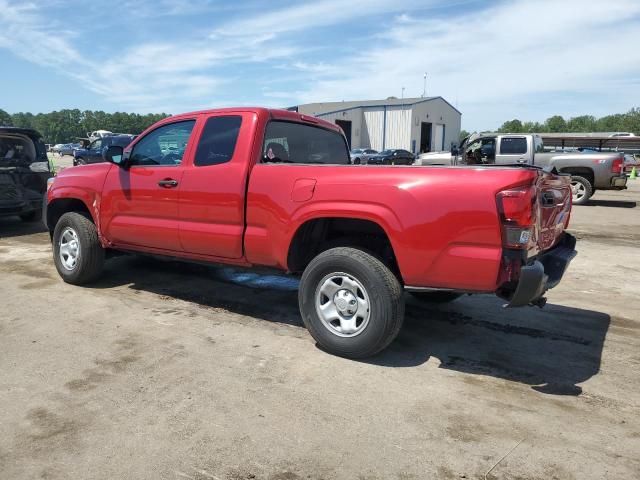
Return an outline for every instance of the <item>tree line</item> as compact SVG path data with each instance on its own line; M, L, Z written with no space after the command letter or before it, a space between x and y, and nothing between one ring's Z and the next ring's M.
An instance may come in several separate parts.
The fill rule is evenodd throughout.
M102 111L96 111L73 109L65 109L48 113L40 113L36 114L21 112L10 114L0 108L0 126L10 126L35 129L42 134L44 142L53 144L62 143L75 143L80 138L85 138L88 132L102 129L118 133L125 133L138 134L154 123L169 116L165 113L155 114L141 114L120 112L110 113Z
M633 108L626 113L609 115L598 118L591 115L585 115L573 117L566 119L559 115L555 115L546 119L544 122L522 121L516 119L504 122L496 131L500 133L566 133L603 132L630 132L640 136L640 108ZM463 130L460 136L461 139L470 134Z

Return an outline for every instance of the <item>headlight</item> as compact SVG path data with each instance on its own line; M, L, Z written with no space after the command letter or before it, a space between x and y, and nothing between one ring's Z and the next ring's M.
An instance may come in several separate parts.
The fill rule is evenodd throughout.
M55 179L55 177L52 177L47 179L47 192L50 189Z

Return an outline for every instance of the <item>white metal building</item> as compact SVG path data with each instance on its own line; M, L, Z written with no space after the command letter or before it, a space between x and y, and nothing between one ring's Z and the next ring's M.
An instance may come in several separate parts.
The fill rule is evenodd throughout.
M289 108L304 114L313 115L341 126L344 131L351 148L372 148L379 151L392 148L403 149L416 153L449 150L452 144L457 144L461 126L461 112L441 97L414 98L361 101L335 102L305 104Z

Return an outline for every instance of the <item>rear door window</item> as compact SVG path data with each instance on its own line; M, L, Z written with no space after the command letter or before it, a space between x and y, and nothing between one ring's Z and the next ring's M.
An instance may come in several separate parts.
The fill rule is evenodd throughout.
M203 130L199 143L194 163L195 166L205 166L221 164L230 161L233 156L242 120L242 116L216 116L208 119Z
M272 121L267 125L263 147L263 163L329 164L350 165L349 151L344 136L340 133L319 127L286 121Z
M501 139L500 146L500 154L525 154L527 151L527 145L526 138L522 137L507 137Z

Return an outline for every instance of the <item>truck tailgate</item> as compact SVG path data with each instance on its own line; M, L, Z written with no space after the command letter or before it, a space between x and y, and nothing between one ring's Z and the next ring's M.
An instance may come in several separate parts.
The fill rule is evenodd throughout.
M568 175L560 175L544 171L540 171L536 184L536 188L538 192L537 220L536 229L534 233L535 251L530 253L536 253L550 249L557 244L568 225L571 211L571 190L570 183L572 178Z

